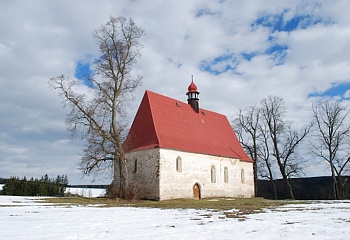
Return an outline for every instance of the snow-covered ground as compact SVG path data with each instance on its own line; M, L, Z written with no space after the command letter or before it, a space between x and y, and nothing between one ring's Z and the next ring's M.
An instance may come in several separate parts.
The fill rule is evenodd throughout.
M77 194L81 196L88 197L97 197L104 196L106 192L106 189L90 188L66 188L66 193L70 192L72 194Z
M279 239L350 239L350 201L333 201L311 202L307 204L288 205L271 210L267 210L263 213L251 214L243 221L236 218L226 218L222 212L213 212L209 210L195 210L191 209L185 210L178 209L166 210L146 208L121 207L105 208L97 206L80 207L76 206L67 207L47 204L35 201L41 198L5 196L0 196L0 239L16 239L143 239L250 239Z
M92 188L66 188L66 193L77 194L84 197L97 197L104 196L106 192L106 189ZM0 184L0 190L2 190L4 185L5 184Z

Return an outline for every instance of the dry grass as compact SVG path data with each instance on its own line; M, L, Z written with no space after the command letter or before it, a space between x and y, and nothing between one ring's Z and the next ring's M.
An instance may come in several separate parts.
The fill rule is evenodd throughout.
M268 200L261 198L217 198L196 200L190 199L181 199L161 201L145 201L147 200L133 201L117 200L105 198L91 198L76 197L72 198L49 198L45 199L46 202L56 204L60 204L70 206L74 205L85 206L115 207L123 207L127 206L132 207L145 207L150 208L173 209L208 209L214 211L223 211L228 218L241 218L248 214L260 212L266 208L270 208L293 203L292 201Z

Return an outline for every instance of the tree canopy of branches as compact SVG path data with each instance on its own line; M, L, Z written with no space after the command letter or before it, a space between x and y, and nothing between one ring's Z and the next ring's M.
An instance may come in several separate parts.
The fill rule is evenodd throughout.
M290 122L284 120L286 111L283 99L276 96L270 96L261 101L260 107L251 107L246 113L240 112L236 122L239 137L242 144L255 162L254 168L256 181L259 175L270 180L276 199L277 193L273 181L274 179L273 166L277 166L280 173L284 180L288 193L289 198L294 199L294 195L289 181L289 177L299 174L302 170L300 160L297 156L295 150L296 148L309 132L311 125L306 127L300 132L293 130Z
M114 169L114 179L119 181L117 192L121 198L126 187L123 164L125 164L125 156L122 146L123 139L125 135L126 125L126 107L132 100L132 93L141 83L141 77L133 75L131 71L133 65L140 56L140 48L142 47L140 41L144 33L143 29L137 26L132 19L110 17L108 21L93 33L93 37L99 47L100 55L96 61L96 70L91 78L88 79L89 86L84 85L82 81L61 75L50 79L49 84L54 89L63 97L64 106L70 108L70 112L67 116L66 121L69 130L73 137L78 137L84 140L87 144L80 162L80 166L84 174L89 174L94 171L95 173L108 169Z
M331 174L333 181L334 198L339 199L344 197L341 190L343 186L342 174L347 168L350 158L349 148L350 144L349 133L350 135L349 111L337 101L326 100L313 106L313 116L316 123L317 131L316 138L317 136L316 142L313 146L312 151L315 155L328 162L330 167Z

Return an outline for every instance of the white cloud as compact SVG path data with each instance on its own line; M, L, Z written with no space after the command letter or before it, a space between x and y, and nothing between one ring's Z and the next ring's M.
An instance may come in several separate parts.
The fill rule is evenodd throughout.
M350 90L347 90L344 94L343 98L344 97L345 98L350 98Z

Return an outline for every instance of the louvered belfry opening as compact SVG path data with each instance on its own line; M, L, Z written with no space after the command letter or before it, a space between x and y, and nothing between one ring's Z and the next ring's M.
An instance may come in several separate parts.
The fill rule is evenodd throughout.
M187 102L188 100L188 102L195 111L195 112L199 113L199 92L197 90L197 86L194 84L193 79L193 75L192 77L192 81L188 88L188 91L186 95L188 96Z

